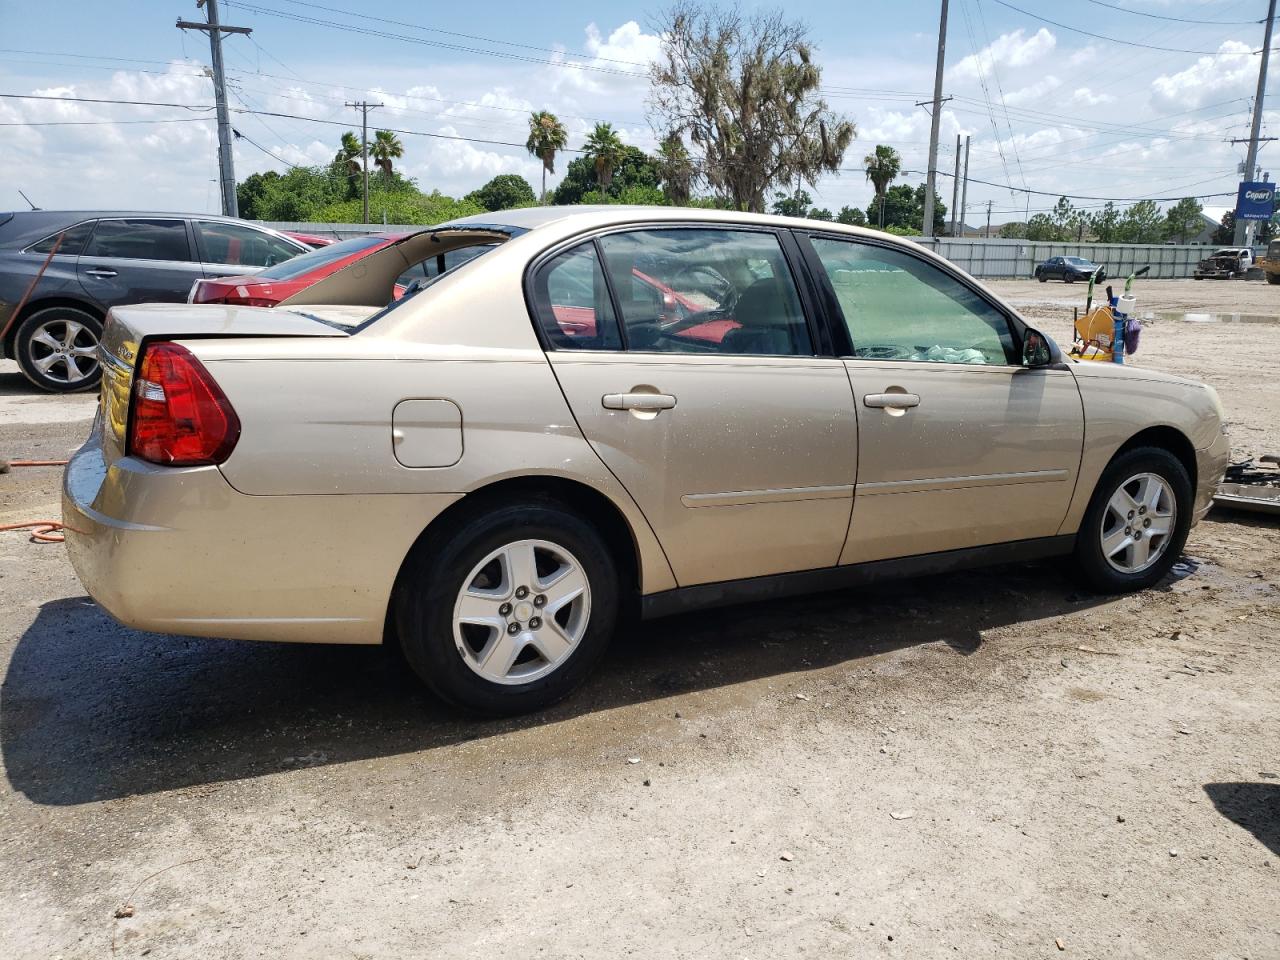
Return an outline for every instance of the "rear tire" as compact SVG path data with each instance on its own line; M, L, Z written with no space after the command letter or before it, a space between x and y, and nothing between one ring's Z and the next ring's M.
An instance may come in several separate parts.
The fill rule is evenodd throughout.
M1267 272L1265 275L1268 283L1275 285L1280 285L1280 273Z
M81 309L64 306L54 306L35 311L24 319L17 328L14 341L14 355L24 375L35 385L46 391L60 393L78 392L95 388L100 378L100 365L97 353L103 326L97 317Z
M441 536L425 538L409 556L398 585L395 613L402 650L413 670L434 693L451 704L481 715L511 715L542 709L565 697L585 680L608 646L617 618L619 587L618 568L604 540L586 520L553 500L534 500L476 512Z
M1115 458L1102 474L1077 534L1074 557L1078 574L1087 585L1100 593L1121 593L1145 589L1162 580L1181 554L1190 529L1194 492L1186 469L1176 457L1160 447L1135 448Z
M1046 283L1049 278L1042 273L1038 272L1037 271L1036 278L1040 283Z

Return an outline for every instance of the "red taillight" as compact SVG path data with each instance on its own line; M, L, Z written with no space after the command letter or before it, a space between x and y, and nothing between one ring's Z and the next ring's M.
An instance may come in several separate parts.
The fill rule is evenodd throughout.
M240 423L228 399L203 365L184 347L172 342L159 342L146 345L134 384L130 414L128 449L129 454L159 465L187 466L219 464L229 456L239 438Z

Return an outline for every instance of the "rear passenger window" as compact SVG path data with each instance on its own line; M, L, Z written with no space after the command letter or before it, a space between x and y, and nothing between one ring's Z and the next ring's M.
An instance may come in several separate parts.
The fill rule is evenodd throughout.
M628 351L753 355L813 355L812 342L798 293L778 239L774 233L731 229L672 228L639 230L606 235L599 240L618 301Z
M189 262L193 260L188 241L185 222L181 220L143 219L101 220L84 253L89 257Z
M57 256L65 255L74 256L81 253L94 225L94 221L88 221L70 227L60 233L56 233L28 247L27 251L32 253L47 254L53 250L59 236L63 238L57 249Z
M617 321L594 244L589 241L558 255L541 266L534 278L534 294L537 316L545 337L553 347L561 349L618 350L621 346Z
M202 262L211 264L252 267L270 267L286 261L303 252L302 248L276 236L239 224L220 221L195 221L195 229Z

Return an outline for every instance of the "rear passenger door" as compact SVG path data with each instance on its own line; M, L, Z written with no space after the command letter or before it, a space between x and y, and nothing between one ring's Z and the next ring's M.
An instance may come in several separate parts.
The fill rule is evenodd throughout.
M104 307L145 302L184 302L194 282L203 276L201 265L196 261L186 221L180 218L104 218L99 221L78 263L77 271L80 284L88 295Z
M848 525L856 467L857 429L849 382L842 363L822 352L805 311L806 298L780 236L772 230L657 226L609 233L557 252L534 268L530 293L550 362L584 436L646 514L681 586L831 566L837 562Z

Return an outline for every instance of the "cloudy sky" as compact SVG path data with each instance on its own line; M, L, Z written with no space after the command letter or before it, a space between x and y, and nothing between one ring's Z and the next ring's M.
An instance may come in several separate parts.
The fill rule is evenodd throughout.
M653 21L662 3L535 4L497 0L474 4L339 0L221 0L223 22L253 27L252 37L230 36L225 45L234 126L246 137L235 146L236 175L327 161L358 116L344 101L366 99L386 104L370 120L403 131L403 170L422 186L458 196L499 173L519 172L537 186L541 166L522 150L529 110L550 108L566 122L575 148L596 120L610 120L628 142L651 149L656 141L647 118L647 64L661 47ZM1029 196L1006 187L1116 199L1233 193L1245 147L1227 141L1248 135L1266 0L952 0L948 38L940 170L953 170L956 133L972 136L971 179L969 195L969 223L981 223L990 200L995 224L1024 216ZM19 188L41 207L218 210L216 143L207 40L174 27L176 18L203 19L193 0L138 0L110 6L79 0L38 4L0 0L0 92L48 99L0 98L0 209L24 207ZM910 172L925 169L930 116L914 102L931 97L939 7L937 0L860 0L820 3L791 0L785 9L812 28L827 101L859 128L842 173L824 178L812 192L820 206L866 205L872 194L860 160L877 142L894 145ZM1031 213L1051 207L1053 198L1032 194ZM1227 207L1231 199L1206 196L1205 207ZM1276 130L1280 116L1268 109L1265 119ZM1278 148L1260 154L1264 170ZM110 103L71 102L68 97L100 99ZM950 204L950 178L940 186ZM133 101L185 106L125 105Z

